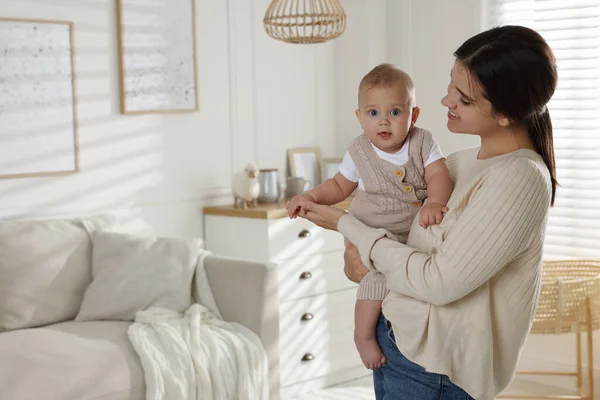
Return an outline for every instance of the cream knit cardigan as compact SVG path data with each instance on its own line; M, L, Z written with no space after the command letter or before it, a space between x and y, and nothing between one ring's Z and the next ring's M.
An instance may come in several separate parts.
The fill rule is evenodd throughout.
M440 225L421 228L416 216L406 246L386 237L386 231L368 227L349 215L342 217L337 229L358 247L365 266L385 274L390 292L383 302L383 313L392 324L399 349L407 358L432 372L448 375L452 381L477 400L492 399L507 387L514 376L520 352L530 329L539 295L543 242L551 195L550 175L540 156L531 150L522 150L485 160L477 160L479 148L453 153L447 161L455 189L448 203L449 211Z

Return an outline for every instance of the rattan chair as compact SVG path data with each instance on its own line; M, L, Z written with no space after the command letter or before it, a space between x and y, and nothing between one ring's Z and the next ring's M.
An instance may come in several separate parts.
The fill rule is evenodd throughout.
M549 371L517 371L518 374L538 375L575 376L578 395L572 396L498 396L498 398L543 399L583 399L590 400L594 399L593 368L593 331L600 327L600 260L564 260L559 261L547 261L543 263L541 292L531 331L532 334L559 334L576 333L576 371L561 372ZM583 377L581 335L583 331L587 333L587 394L583 388Z

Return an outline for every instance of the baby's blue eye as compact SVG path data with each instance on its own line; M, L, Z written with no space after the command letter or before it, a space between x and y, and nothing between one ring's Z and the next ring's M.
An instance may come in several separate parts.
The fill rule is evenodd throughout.
M370 116L377 116L377 114L378 114L376 110L369 110L369 112L368 112Z
M390 113L392 116L396 116L400 115L400 110L398 109L392 109L390 112Z

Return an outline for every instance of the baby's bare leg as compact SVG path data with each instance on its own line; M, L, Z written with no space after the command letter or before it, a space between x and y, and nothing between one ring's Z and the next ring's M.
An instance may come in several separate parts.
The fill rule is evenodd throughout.
M357 300L355 306L355 344L359 352L362 361L365 366L370 369L381 368L385 363L386 359L377 341L376 330L381 311L381 307L382 301L376 300Z

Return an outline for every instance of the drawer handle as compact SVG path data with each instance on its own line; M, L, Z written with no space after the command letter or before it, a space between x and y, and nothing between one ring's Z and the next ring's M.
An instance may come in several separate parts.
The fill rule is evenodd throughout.
M309 279L313 276L312 275L310 272L306 271L307 272L303 272L300 276L299 279L304 280Z
M311 236L311 232L305 229L306 230L302 230L298 235L299 238L306 238Z
M305 354L302 358L302 361L305 362L311 361L315 358L314 357L311 353L309 353Z
M308 321L313 319L313 314L309 313L306 313L302 315L301 320L302 321Z

